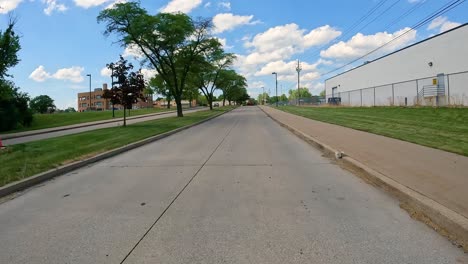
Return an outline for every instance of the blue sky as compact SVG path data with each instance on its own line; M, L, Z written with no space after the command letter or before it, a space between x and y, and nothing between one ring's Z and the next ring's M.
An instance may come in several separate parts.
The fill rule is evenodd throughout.
M142 0L141 4L149 13L182 11L192 16L212 17L216 27L212 32L225 46L226 51L237 54L236 69L247 77L250 95L256 97L262 90L274 92L274 77L271 72L278 71L279 87L284 93L298 85L295 64L297 59L302 60L301 86L306 86L315 95L323 89L323 80L341 71L324 76L326 72L345 64L394 38L450 1L446 0L318 0L312 1L300 0L292 1L258 0L254 1L226 0ZM86 74L92 74L92 88L101 87L104 82L111 82L104 64L117 60L122 53L132 60L139 60L133 49L125 49L113 43L113 39L103 36L104 25L98 24L96 18L100 11L110 6L116 0L0 0L0 28L4 29L10 15L18 18L17 30L21 37L20 63L10 71L18 87L32 96L46 94L52 97L59 108L76 107L76 93L89 90L89 80ZM468 5L466 2L412 32L363 60L370 60L468 21ZM356 23L374 7L375 12L353 28ZM395 22L398 17L413 9L412 13ZM151 71L147 69L146 74L151 75ZM347 70L351 65L340 70Z

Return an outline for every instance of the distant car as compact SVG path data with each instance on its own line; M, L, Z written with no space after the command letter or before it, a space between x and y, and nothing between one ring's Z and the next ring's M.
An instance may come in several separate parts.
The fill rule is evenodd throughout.
M219 103L214 103L213 107L214 106L215 107L219 107Z

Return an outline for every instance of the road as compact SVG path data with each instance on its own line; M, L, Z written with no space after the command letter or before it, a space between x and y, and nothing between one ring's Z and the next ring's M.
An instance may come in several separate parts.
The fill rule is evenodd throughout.
M334 164L318 151L275 123L256 107L242 107L206 123L156 142L73 172L34 188L0 204L0 263L263 263L468 263L468 256L426 225L412 219L400 208L396 200Z
M29 142L44 139L79 133L99 129L120 126L123 124L123 119L119 119L118 121L112 122L94 125L63 130L46 133L40 134L30 135L14 138L9 139L5 139L2 141L5 146ZM141 122L164 118L175 116L177 115L174 111L169 113L163 113L156 115L147 115L149 116L139 118L133 117L135 119L127 119L126 123L129 125ZM208 109L203 107L189 110L184 110L184 113L190 113ZM106 122L109 120L104 120Z

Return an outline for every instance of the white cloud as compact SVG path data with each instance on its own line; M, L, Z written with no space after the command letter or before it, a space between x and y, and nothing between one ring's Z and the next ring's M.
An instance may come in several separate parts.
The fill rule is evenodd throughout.
M225 9L229 11L230 9L231 11L231 3L229 2L221 2L217 4L219 5L218 6Z
M124 57L133 57L138 59L143 57L144 55L141 51L139 47L135 44L129 44L125 49L122 55Z
M227 39L225 38L216 38L221 44L225 50L233 48L233 46L228 46L227 43Z
M45 69L43 65L41 65L33 71L30 75L29 78L32 79L37 82L43 82L47 79L51 77L49 73L45 71Z
M381 46L409 30L409 28L405 28L393 33L381 32L371 35L363 35L362 33L358 33L346 42L342 41L333 45L327 49L321 51L320 55L325 58L344 60L356 58L365 54ZM416 31L410 31L410 32L382 48L379 52L379 54L390 52L394 51L407 45L414 41L416 38Z
M141 72L144 77L145 80L148 81L152 78L156 76L157 75L157 71L153 69L141 69Z
M83 70L85 69L83 67L73 66L74 67L60 69L52 76L53 78L61 80L68 80L77 83L82 82L84 79L82 75Z
M6 14L11 11L17 8L17 6L23 1L21 0L0 0L0 14Z
M202 2L202 0L171 0L167 5L159 10L161 12L169 13L178 12L189 13L194 9L199 6Z
M261 70L255 73L255 76L263 76L270 75L275 71L278 75L278 80L291 81L297 81L297 73L296 69L297 65L297 61L292 61L286 62L282 60L277 61L271 62L262 67ZM318 65L322 63L322 59L313 64L310 64L305 62L301 62L301 69L302 67L301 76L301 80L307 81L314 80L320 76L316 70Z
M440 16L436 18L435 18L428 27L428 30L432 30L439 29L439 33L441 33L456 27L461 25L460 23L456 22L449 21L447 17Z
M57 0L42 0L42 2L46 4L47 7L43 10L45 14L50 16L55 10L59 12L63 12L67 10L68 8L63 4L57 3Z
M106 67L105 67L103 68L102 68L100 72L101 76L106 77L111 77L112 71L112 70Z
M248 84L248 88L251 89L259 89L266 86L266 84L262 81L255 81L253 82Z
M209 8L211 6L211 2L206 2L208 3L205 3L204 7L207 8Z
M74 1L76 5L84 8L88 8L92 7L99 6L105 3L113 2L113 0L74 0Z
M300 29L297 24L292 23L271 28L264 32L258 34L252 38L248 36L243 37L244 46L251 49L250 53L243 56L239 56L235 64L244 75L250 76L257 71L258 66L272 62L286 60L291 58L295 54L303 52L309 48L321 45L328 43L337 37L341 35L341 32L327 25L308 31L304 29Z
M116 4L122 3L126 3L128 1L126 0L117 0L107 6L106 7L105 9L110 9L114 8Z
M60 80L64 80L73 82L77 83L82 82L84 78L83 79L82 73L85 69L82 67L74 66L70 68L64 68L57 70L57 72L53 74L48 73L43 65L41 65L33 71L30 75L29 78L34 80L35 81L39 82L43 82L46 80L51 78Z
M222 14L217 14L213 19L214 28L213 33L217 34L226 31L231 30L237 27L244 25L254 24L258 22L252 22L253 16L254 15L246 16L234 15L230 13L220 13Z

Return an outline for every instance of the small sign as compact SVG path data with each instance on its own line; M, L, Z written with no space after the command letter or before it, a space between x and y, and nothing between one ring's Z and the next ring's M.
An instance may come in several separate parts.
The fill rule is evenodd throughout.
M438 81L435 77L432 81L433 85L437 85L438 83Z

